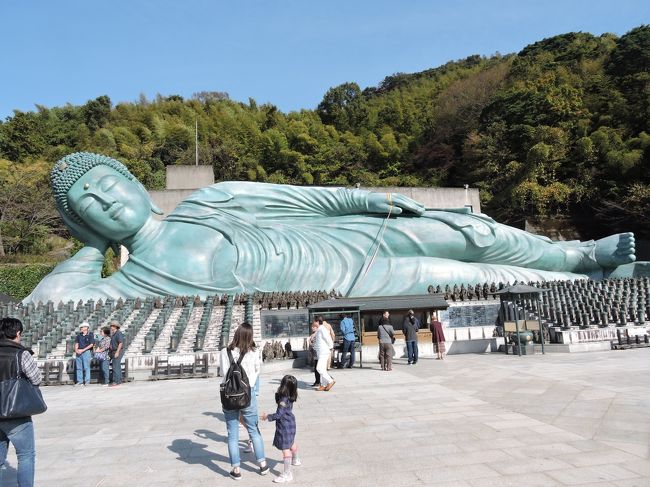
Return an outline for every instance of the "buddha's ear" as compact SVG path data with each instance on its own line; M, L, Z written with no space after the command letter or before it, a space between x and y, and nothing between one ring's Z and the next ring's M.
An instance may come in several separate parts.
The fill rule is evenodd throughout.
M143 185L140 181L134 178L134 181L138 186L147 196L149 200L152 212L158 215L163 215L164 213L153 201L151 197L151 196Z

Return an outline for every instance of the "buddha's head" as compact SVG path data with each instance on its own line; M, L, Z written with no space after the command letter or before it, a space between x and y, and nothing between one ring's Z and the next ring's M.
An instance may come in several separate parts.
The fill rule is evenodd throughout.
M51 172L51 182L57 206L61 214L82 227L94 231L112 242L120 242L138 232L151 216L151 212L161 213L151 200L146 190L122 163L109 157L85 152L80 152L66 156L56 163Z

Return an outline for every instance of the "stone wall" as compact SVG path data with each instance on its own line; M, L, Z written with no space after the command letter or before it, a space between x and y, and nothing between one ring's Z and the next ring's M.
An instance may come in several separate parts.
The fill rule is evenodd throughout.
M214 174L212 165L171 165L166 167L166 189L170 190L187 189L196 189L208 186L214 184Z
M180 202L195 190L204 187L214 184L214 179L212 166L186 166L175 165L166 167L166 189L162 190L149 192L154 202L166 214L170 213ZM389 192L402 194L417 201L428 208L460 208L471 206L473 211L477 213L481 211L479 193L477 188L438 188L416 187L363 187L367 190L382 193Z

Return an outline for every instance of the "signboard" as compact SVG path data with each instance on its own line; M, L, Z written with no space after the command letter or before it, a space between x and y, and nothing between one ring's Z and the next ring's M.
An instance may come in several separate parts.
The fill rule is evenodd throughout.
M306 337L310 335L309 313L307 309L297 309L292 310L261 310L261 332L262 338L301 337Z
M439 312L440 321L448 327L494 326L497 322L500 305L499 303L491 303L489 304L481 304L457 306L450 306L447 310L443 310Z

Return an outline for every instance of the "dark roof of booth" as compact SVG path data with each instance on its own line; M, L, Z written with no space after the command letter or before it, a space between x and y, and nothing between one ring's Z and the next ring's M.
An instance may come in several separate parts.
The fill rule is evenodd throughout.
M405 309L447 309L449 305L444 298L442 294L427 294L425 295L388 296L339 298L322 301L308 306L309 311L342 310L352 310L357 309L361 311L367 311Z

